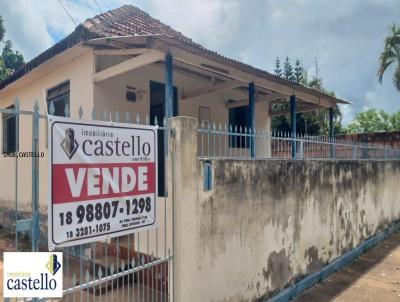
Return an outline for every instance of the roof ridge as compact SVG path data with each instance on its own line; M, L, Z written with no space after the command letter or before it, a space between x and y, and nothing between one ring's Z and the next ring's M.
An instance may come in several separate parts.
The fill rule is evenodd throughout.
M128 27L133 25L138 32L141 32L135 34L160 34L194 44L201 46L192 39L181 32L175 29L171 26L152 16L138 7L130 4L125 4L125 5L87 19L84 23L84 25L88 30L97 32L102 31L108 31L107 35L113 32L106 27L119 27L123 28L127 31L120 35L132 34L132 28ZM114 34L118 35L118 29ZM127 24L123 23L128 20Z

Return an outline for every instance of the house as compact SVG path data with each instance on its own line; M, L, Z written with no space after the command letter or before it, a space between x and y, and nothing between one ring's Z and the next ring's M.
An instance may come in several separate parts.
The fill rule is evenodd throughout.
M182 116L169 120L175 130L168 138L174 151L175 164L168 165L168 187L172 193L166 196L163 184L158 190L156 227L145 231L64 249L64 296L89 300L91 294L107 301L120 291L141 300L150 301L149 290L151 284L151 299L171 301L262 301L280 291L283 296L288 297L325 277L388 233L399 228L400 207L397 190L400 179L400 163L392 158L384 155L359 160L362 147L350 145L345 160L267 160L270 146L228 145L235 152L256 153L257 161L234 157L199 158L199 124L226 124L269 131L271 116L298 112L324 108L333 108L344 101L292 82L286 81L261 70L210 51L133 6L124 6L84 21L68 36L29 62L22 68L0 83L0 108L3 112L0 134L0 142L3 154L0 158L0 224L12 224L26 218L21 225L26 227L30 223L38 229L38 215L46 224L48 172L47 113L75 118L125 121L127 115L134 123L137 115L152 122L177 115ZM5 156L15 151L29 152L37 148L39 158ZM290 102L290 111L271 111L273 104ZM32 126L37 114L32 116L32 110L40 110L39 133ZM17 106L23 114L17 116L3 109ZM164 169L165 152L160 152L159 168ZM281 291L306 275L310 275L300 284ZM159 151L164 146L162 134L159 138ZM316 274L327 262L333 265ZM385 230L392 222L396 224Z
M16 97L20 100L19 110L32 110L34 103L38 102L41 114L46 114L53 105L55 115L77 117L81 107L83 111L83 118L91 118L92 112L97 119L109 118L114 120L117 112L123 117L129 113L133 122L138 114L143 119L148 115L152 123L156 117L159 122L166 117L179 115L199 118L200 122L237 125L251 129L270 129L270 116L289 112L271 112L272 105L278 103L288 103L290 98L297 103L295 107L297 112L333 107L346 102L298 84L284 80L252 66L231 59L209 50L134 6L126 5L86 20L69 35L33 59L0 83L0 108L13 108ZM2 152L31 151L31 118L20 116L18 120L19 137L16 133L16 116L3 113L0 137ZM3 157L0 161L3 175L0 185L2 205L15 198L14 181L15 162ZM39 148L47 157L46 125L42 119L40 133ZM46 181L40 181L41 206L45 207ZM29 209L30 194L22 194L19 198L23 208ZM40 159L41 179L46 179L46 159ZM23 165L30 166L30 158L21 158L18 170L24 171ZM29 175L20 174L22 186L30 185ZM159 193L164 191L161 175ZM159 160L164 161L165 154L161 153ZM269 152L259 147L257 152ZM159 148L164 143L160 136Z
M138 114L143 120L147 115L152 124L156 116L159 122L168 117L179 115L199 118L201 124L210 122L223 125L229 124L254 129L270 129L270 119L272 115L290 113L285 110L276 112L271 110L274 103L291 103L292 113L324 108L331 108L346 102L302 85L279 78L265 71L223 56L204 47L134 6L126 5L88 19L81 24L69 35L33 59L0 83L0 109L13 108L15 100L19 99L19 110L31 110L37 100L40 114L45 115L52 107L55 115L77 117L82 113L85 120L93 116L97 119L116 120L117 114L122 122L128 113L133 121ZM31 116L21 116L15 124L16 116L2 113L2 130L0 134L0 143L4 155L16 151L32 151L31 127ZM32 164L30 158L21 158L17 169L11 159L2 157L0 161L2 175L0 184L1 200L14 200L14 182L17 177L8 177L9 171L21 169ZM41 180L40 184L41 206L45 207L46 164L47 144L45 119L40 120L39 151L43 151L45 156L39 162ZM30 207L29 194L22 194L18 198L26 208ZM30 187L30 179L21 178L18 184L21 188ZM257 148L257 152L269 153L268 146ZM159 193L163 194L164 189L160 181ZM159 159L160 164L164 161L164 153ZM164 143L160 136L159 148ZM19 137L15 134L18 123ZM248 147L244 152L251 152Z

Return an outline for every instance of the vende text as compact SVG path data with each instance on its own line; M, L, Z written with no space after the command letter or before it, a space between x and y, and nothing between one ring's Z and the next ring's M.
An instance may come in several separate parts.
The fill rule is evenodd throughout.
M58 181L52 183L53 193L53 203L60 203L89 200L114 197L129 196L151 193L155 192L155 183L149 180L154 179L155 167L154 163L114 163L110 164L53 164L53 179ZM60 186L59 183L68 184L68 186Z

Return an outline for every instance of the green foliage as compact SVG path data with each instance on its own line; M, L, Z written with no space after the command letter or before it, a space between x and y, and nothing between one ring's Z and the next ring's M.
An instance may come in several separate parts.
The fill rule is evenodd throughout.
M2 16L0 16L0 42L3 41L5 33L5 29L4 27L3 20Z
M400 131L400 111L396 112L392 114L389 114L382 110L374 109L369 109L362 112L357 113L354 119L348 126L346 129L346 133L366 133L371 132L394 131Z
M8 41L5 41L5 45L2 52L2 57L4 62L5 68L12 69L10 70L15 70L22 66L24 63L23 55L17 51L14 52L12 49L12 43L10 40L6 40Z
M329 132L329 112L328 108L323 110L316 110L308 112L298 113L296 115L296 124L297 132L308 135L327 135ZM311 80L309 80L307 72L303 67L300 60L296 58L294 72L288 57L286 57L284 64L283 78L293 81L312 88L330 95L334 97L335 95L333 91L329 91L323 88L322 79L319 75L318 62L315 63L315 74ZM272 118L271 126L273 130L278 131L290 132L290 116L277 116ZM334 108L334 134L341 134L345 132L341 124L342 120L342 114L339 108ZM290 105L286 104L275 104L272 109L273 111L288 110ZM281 72L280 67L280 61L278 56L276 59L274 72L277 76Z
M294 72L295 80L297 83L301 83L303 76L303 68L301 64L299 59L296 59L295 64Z
M4 67L4 63L0 55L0 80L1 80L7 77L10 73L11 72Z
M391 130L394 131L399 131L400 129L400 111L397 111L389 116L389 122L391 126Z
M276 76L281 77L282 77L287 80L294 81L298 82L296 83L301 83L303 79L304 75L304 70L302 65L299 59L296 59L295 63L295 67L293 68L288 56L285 58L283 74L280 65L280 58L276 56L275 67L274 72Z
M389 35L385 38L383 51L380 56L379 63L379 67L377 75L380 83L382 83L382 79L385 72L389 66L394 66L395 70L393 76L393 82L397 90L400 91L400 27L396 26L396 24L392 24Z
M308 82L308 86L318 91L320 91L325 93L328 92L324 89L322 79L319 74L319 70L318 63L317 59L315 59L315 73L313 77L309 83Z
M308 73L307 71L303 69L302 71L302 75L301 79L299 83L303 85L308 86Z
M289 57L287 56L284 63L284 67L283 76L286 80L293 81L295 80L295 77L293 72L293 68L289 60Z
M17 51L13 51L12 47L12 43L10 40L6 40L0 57L0 81L6 78L19 68L24 64L24 59L21 53ZM5 30L2 17L0 15L0 42L2 42L4 38L5 34Z
M280 65L280 61L279 57L277 57L275 63L275 67L274 71L276 76L281 77L282 77L282 71Z

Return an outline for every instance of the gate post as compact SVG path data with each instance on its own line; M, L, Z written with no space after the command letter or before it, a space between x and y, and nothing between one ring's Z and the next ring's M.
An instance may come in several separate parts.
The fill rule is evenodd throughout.
M165 118L167 119L167 123L168 123L168 119L173 116L173 104L174 100L173 89L173 60L172 55L168 53L165 57L165 102L164 106ZM164 151L166 156L168 153L168 142L167 131L165 131L164 135L164 146L165 150ZM164 125L165 128L168 125Z
M18 233L17 228L18 218L18 181L19 177L18 170L18 156L16 156L15 159L15 221L16 225L15 238L15 248L17 252L18 250ZM19 110L20 102L18 97L16 97L14 104L16 112L16 121L15 125L16 131L16 149L15 147L16 152L19 152L19 126L20 114Z
M32 161L32 220L31 243L31 248L33 252L39 251L39 236L40 232L39 227L39 168L39 159L37 155L39 150L39 106L36 100L34 107L34 111L32 117L32 150L33 154Z
M173 297L172 301L177 302L191 301L194 293L195 284L193 280L195 273L191 271L193 261L190 256L195 254L197 248L193 243L194 241L193 236L198 234L197 226L193 219L198 213L197 203L196 205L198 182L197 184L199 170L201 165L197 159L197 132L198 122L196 118L188 117L174 117L170 119L170 124L174 134L170 139L169 148L172 171L172 177L169 177L169 186L172 186L172 192L173 240L172 238L173 246L172 293Z

